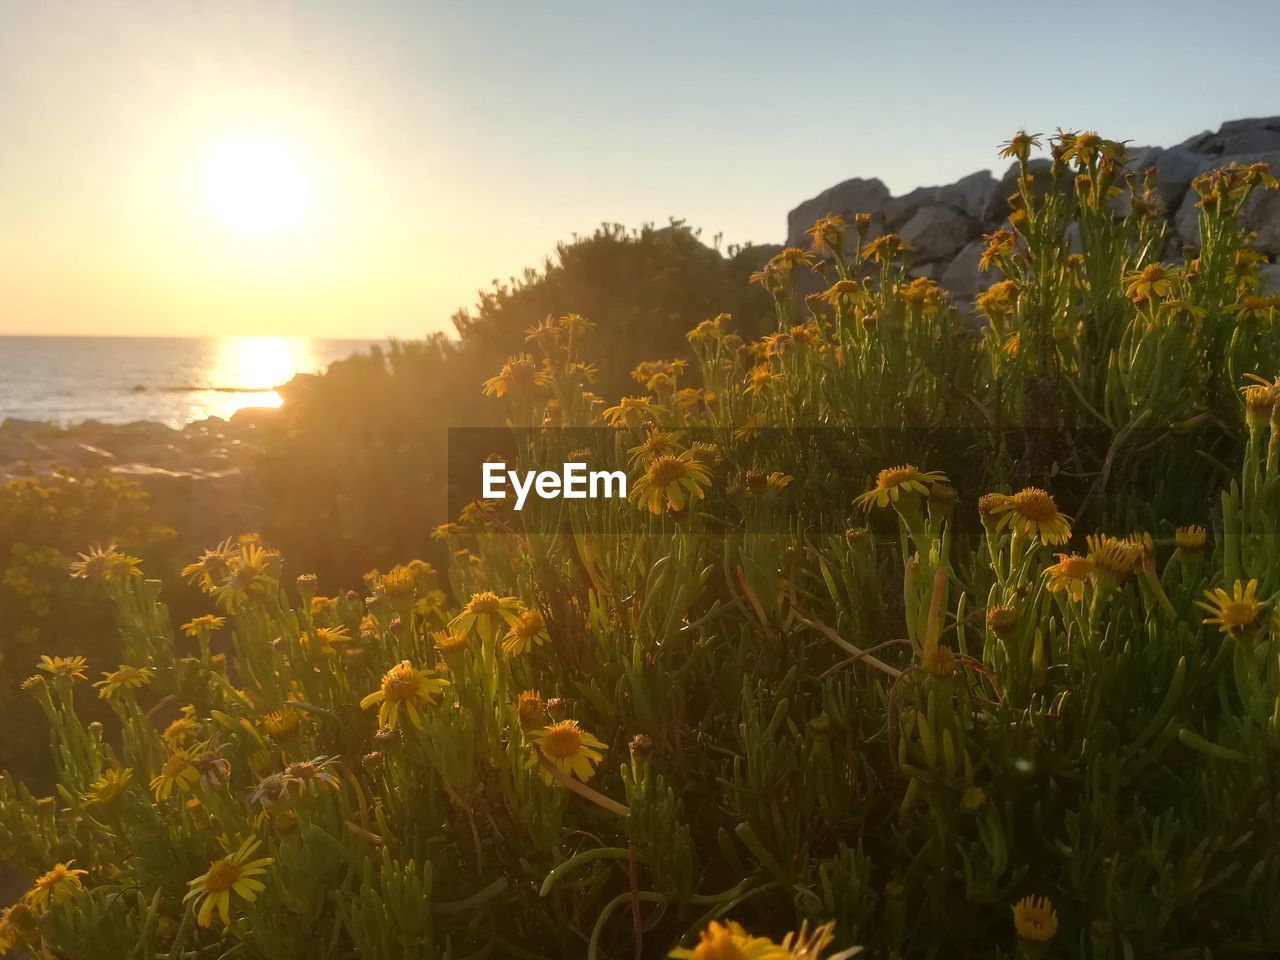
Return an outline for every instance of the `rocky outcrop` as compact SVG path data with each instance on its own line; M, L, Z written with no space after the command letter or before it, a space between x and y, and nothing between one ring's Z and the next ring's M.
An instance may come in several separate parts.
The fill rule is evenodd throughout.
M160 423L143 421L120 425L89 421L65 428L38 422L10 419L0 422L0 482L16 478L46 475L56 471L73 474L104 473L129 479L149 495L152 518L159 523L180 529L195 542L224 537L228 531L257 529L265 517L266 505L251 465L260 448L260 418L271 415L270 411L247 411L229 421L214 417L176 429Z
M897 232L915 248L911 274L934 278L965 303L997 277L979 274L978 263L983 247L980 237L999 228L1011 213L1008 198L1016 191L1017 165L1013 164L997 180L990 171L980 171L947 186L919 188L894 198L879 179L850 179L800 204L787 215L787 245L807 246L805 231L820 217L830 214L852 215L861 212L871 214L871 236L887 231ZM1268 162L1273 172L1280 176L1280 117L1232 120L1215 131L1206 131L1172 147L1131 147L1127 168L1138 175L1152 166L1156 171L1159 195L1169 222L1169 252L1198 245L1198 199L1190 184L1198 174L1234 163ZM1245 227L1258 233L1254 246L1274 262L1280 255L1280 191L1256 191L1241 214ZM1263 285L1269 292L1280 293L1280 264L1272 262L1262 268ZM1050 160L1038 157L1029 164L1037 185L1045 186L1049 180Z

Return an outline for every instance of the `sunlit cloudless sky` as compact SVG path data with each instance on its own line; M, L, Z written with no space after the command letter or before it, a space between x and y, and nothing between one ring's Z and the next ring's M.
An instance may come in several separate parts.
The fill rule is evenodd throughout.
M1280 114L1279 2L971 2L796 4L721 0L624 2L213 0L207 2L0 0L0 333L191 335L262 333L360 337L413 336L444 328L480 287L540 263L557 242L607 221L633 226L678 217L729 243L781 241L788 208L851 176L878 176L896 193L997 166L996 145L1018 129L1088 128L1142 144L1171 144L1231 118ZM241 142L280 144L307 185L307 208L280 232L244 232L210 206L209 163L220 147Z

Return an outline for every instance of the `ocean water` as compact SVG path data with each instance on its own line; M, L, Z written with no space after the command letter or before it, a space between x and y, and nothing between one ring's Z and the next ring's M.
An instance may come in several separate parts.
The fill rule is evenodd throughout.
M159 421L175 427L211 416L227 418L243 407L278 407L282 401L275 389L296 374L320 372L334 361L366 350L378 341L255 336L211 338L47 337L0 337L0 422L7 418L56 422L64 425L89 420L115 424L142 420Z

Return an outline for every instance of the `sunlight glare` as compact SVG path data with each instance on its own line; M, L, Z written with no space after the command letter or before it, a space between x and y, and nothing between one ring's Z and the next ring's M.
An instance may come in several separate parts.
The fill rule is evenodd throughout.
M225 337L219 344L215 370L211 378L221 393L220 401L207 413L227 418L237 410L249 407L278 407L284 402L275 388L287 382L297 373L313 370L316 366L309 339L263 336Z
M205 182L206 196L214 216L229 228L247 235L270 235L285 232L297 226L310 208L312 191L309 176L296 155L282 144L266 140L243 139L224 142L216 146L208 157Z

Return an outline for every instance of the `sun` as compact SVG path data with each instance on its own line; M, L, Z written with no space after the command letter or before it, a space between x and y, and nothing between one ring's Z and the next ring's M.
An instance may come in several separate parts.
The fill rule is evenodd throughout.
M211 212L226 227L246 235L269 235L282 233L295 228L302 222L311 206L311 182L306 170L296 154L284 144L268 140L242 139L220 142L209 153L205 171L205 193Z

